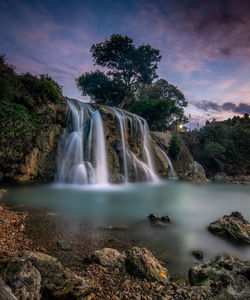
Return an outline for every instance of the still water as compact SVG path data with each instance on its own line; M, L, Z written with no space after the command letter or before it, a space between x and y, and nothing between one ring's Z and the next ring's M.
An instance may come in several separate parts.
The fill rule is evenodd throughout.
M206 184L198 184L186 183L176 180L170 180L156 184L148 184L100 185L87 185L83 186L58 184L11 189L7 199L9 201L19 202L34 207L43 207L70 217L74 220L85 220L95 226L111 224L132 226L132 230L127 230L125 234L138 241L138 246L148 248L161 260L167 263L169 268L179 277L185 274L188 268L195 263L194 259L191 254L191 250L204 250L204 261L214 255L224 252L236 255L241 259L245 260L250 258L250 246L233 244L210 233L206 229L208 224L222 216L236 210L242 213L246 220L250 221L250 186L242 185L210 183ZM154 213L160 216L169 215L174 222L164 227L152 226L147 222L146 217L149 213Z

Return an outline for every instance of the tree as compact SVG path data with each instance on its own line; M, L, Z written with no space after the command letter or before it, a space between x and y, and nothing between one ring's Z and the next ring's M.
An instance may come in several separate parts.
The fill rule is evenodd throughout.
M169 127L173 123L185 123L188 121L184 115L184 107L187 106L187 102L182 92L176 87L170 84L164 79L159 79L154 83L150 85L144 85L139 88L136 94L136 101L130 106L129 110L143 117L148 121L149 125L152 130L163 130Z
M90 73L86 73L76 79L78 88L81 90L83 95L89 95L93 100L100 99L99 92L103 82L105 82L104 88L108 85L112 86L113 92L107 96L111 98L107 101L107 98L103 101L117 104L122 108L134 100L134 94L139 84L145 84L150 85L157 76L156 71L158 66L157 64L161 59L160 51L151 47L150 45L141 45L137 47L134 44L132 39L125 35L113 34L110 38L110 40L92 45L91 52L94 60L94 64L106 68L106 73L98 71L91 73L92 77L101 81L96 80L94 83L83 79ZM123 90L122 94L120 94L120 90ZM100 75L101 72L103 76Z

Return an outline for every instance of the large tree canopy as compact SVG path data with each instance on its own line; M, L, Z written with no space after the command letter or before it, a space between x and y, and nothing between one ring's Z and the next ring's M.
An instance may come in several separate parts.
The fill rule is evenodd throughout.
M156 71L158 67L158 63L161 59L160 51L151 47L150 45L144 45L136 46L131 38L117 34L113 34L109 40L92 45L91 51L95 65L102 67L104 71L97 70L89 73L83 73L80 77L76 79L76 84L84 96L89 96L92 101L101 104L114 106L118 106L140 115L147 120L151 129L165 129L174 122L185 123L186 119L184 116L184 108L188 104L182 92L176 86L169 84L166 80L162 79L155 81L157 77Z
M113 34L110 38L111 39L91 46L91 51L95 64L107 69L106 73L98 71L90 73L85 73L76 80L78 88L81 90L83 95L88 95L95 101L100 99L99 92L104 83L105 91L108 84L112 87L113 91L108 97L104 96L103 99L103 104L109 104L113 102L116 106L118 103L120 107L124 107L127 103L131 101L134 93L138 84L151 84L154 79L157 78L156 69L157 71L157 64L161 59L160 51L151 47L150 45L143 45L136 47L131 38L117 34ZM86 78L100 79L100 82L96 81L90 83ZM111 100L107 98L111 96ZM102 77L100 73L104 74Z

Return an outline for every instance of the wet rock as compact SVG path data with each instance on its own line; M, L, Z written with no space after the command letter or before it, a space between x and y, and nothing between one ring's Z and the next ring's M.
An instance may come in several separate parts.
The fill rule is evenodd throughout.
M192 267L189 271L189 280L192 285L211 285L211 283L217 284L220 283L224 287L230 284L235 279L238 274L241 274L250 268L250 262L242 262L236 257L225 254L223 255L219 255L209 261L203 264Z
M241 275L238 275L230 284L230 285L220 293L216 299L221 300L225 299L230 300L246 300L250 299L250 281L245 277Z
M58 249L65 251L70 251L72 250L72 246L71 243L65 240L59 240L58 242L57 240L57 245Z
M135 276L137 276L141 278L144 278L150 281L154 281L167 282L169 279L169 275L168 270L161 266L158 260L145 248L139 248L135 247L128 251L127 252L126 260L125 262L127 271L131 274Z
M24 259L20 258L10 259L7 263L1 265L0 274L5 283L10 286L14 295L19 299L26 300L39 300L41 297L40 291L41 289L41 276L38 270L28 261Z
M194 250L193 252L192 250L192 254L195 258L199 259L203 259L203 251L199 250Z
M120 268L123 264L124 266L125 259L125 255L120 253L120 252L115 249L109 248L102 248L104 249L97 250L93 252L90 255L89 254L85 260L86 263L96 263L101 265L105 267L116 267Z
M226 239L236 241L243 242L249 244L250 244L250 223L246 221L242 215L238 212L232 212L232 214L228 216L226 215L216 221L211 223L208 227L208 230L213 233Z
M149 219L150 223L155 224L167 224L171 223L171 219L170 216L164 216L160 217L154 214L150 214L150 215L146 217Z
M51 256L41 253L36 252L24 251L24 256L27 260L31 262L34 267L40 272L42 279L41 284L41 288L43 292L43 296L47 299L77 299L81 297L85 296L91 293L93 289L89 281L77 275L70 270L63 267L61 263L55 258Z

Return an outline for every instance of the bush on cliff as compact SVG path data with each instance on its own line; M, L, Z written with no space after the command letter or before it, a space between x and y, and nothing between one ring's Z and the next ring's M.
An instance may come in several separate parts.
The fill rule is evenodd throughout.
M182 146L182 141L180 135L176 134L174 134L171 139L170 144L169 153L174 160L176 160L181 150Z
M57 104L62 98L61 89L58 84L51 79L48 75L41 75L37 77L30 74L17 74L13 66L7 64L4 56L0 56L0 144L0 172L5 172L16 165L21 163L24 159L26 154L30 152L33 146L32 144L36 137L41 131L46 129L51 122L53 122L51 105Z

